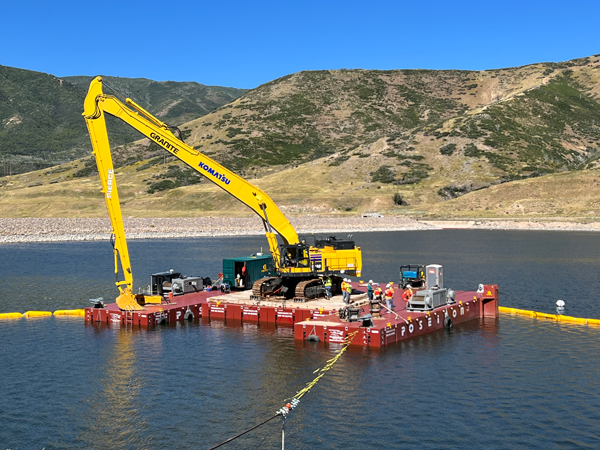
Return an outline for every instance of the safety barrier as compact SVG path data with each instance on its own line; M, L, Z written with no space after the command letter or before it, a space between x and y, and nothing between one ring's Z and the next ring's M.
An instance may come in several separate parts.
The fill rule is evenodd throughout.
M15 312L5 313L0 313L0 319L14 319L34 317L46 317L54 315L55 316L76 316L81 317L85 316L85 309L75 309L73 310L58 310L53 313L50 311L28 311L24 313Z
M585 325L600 325L600 319L594 319L580 318L569 316L562 315L558 314L550 314L542 313L528 310L524 310L513 308L503 307L499 306L499 312L504 313L514 314L528 316L536 318L553 320L563 322L580 324Z
M24 316L28 318L31 317L40 317L51 316L52 314L52 312L48 311L28 311L24 313Z
M23 316L23 314L17 312L14 312L10 313L0 313L0 319L11 319L22 318Z
M85 316L85 310L83 309L75 309L73 310L58 310L54 312L55 317L56 316Z

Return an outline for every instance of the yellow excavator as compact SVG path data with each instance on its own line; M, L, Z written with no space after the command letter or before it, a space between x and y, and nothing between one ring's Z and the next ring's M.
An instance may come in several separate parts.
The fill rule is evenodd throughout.
M313 246L301 240L291 224L270 197L258 188L207 156L185 143L170 130L177 129L165 124L128 98L122 101L116 96L103 94L103 78L97 77L91 83L84 104L84 116L89 132L105 199L111 223L115 265L116 284L120 292L117 303L122 310L140 310L145 303L157 303L161 300L154 297L132 294L133 280L106 124L105 113L122 120L170 153L245 204L260 216L263 222L274 265L274 275L254 282L253 295L260 298L279 295L303 301L321 295L323 282L320 277L327 276L332 278L335 291L341 280L339 275L360 276L362 265L361 249L351 239L339 240L332 236L324 239L316 239ZM125 279L119 281L119 262ZM279 245L275 231L281 238L284 244Z

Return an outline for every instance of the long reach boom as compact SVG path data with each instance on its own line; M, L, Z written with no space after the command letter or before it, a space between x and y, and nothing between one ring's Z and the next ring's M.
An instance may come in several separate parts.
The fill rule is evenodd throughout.
M117 277L116 285L121 292L117 302L121 309L141 309L132 292L132 274L117 189L105 118L105 112L122 120L242 202L252 209L263 221L271 253L277 270L290 275L315 273L324 269L322 266L316 268L308 263L304 266L284 264L274 230L281 236L285 247L290 248L290 254L294 253L294 246L304 246L290 222L266 193L207 156L177 138L171 131L169 126L153 116L128 97L124 103L117 97L104 94L102 78L97 76L91 83L85 100L83 113L90 136L114 235L115 273ZM329 270L333 272L346 271L360 275L360 250L352 244L354 252L350 258L345 254L341 260L338 254L335 260L331 259ZM118 281L119 261L124 275L124 280ZM307 246L305 254L307 262L309 249ZM330 246L330 254L335 253Z

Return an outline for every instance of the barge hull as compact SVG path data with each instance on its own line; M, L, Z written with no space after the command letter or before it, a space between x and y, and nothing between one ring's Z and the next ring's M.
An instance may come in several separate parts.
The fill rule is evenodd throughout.
M497 285L484 285L483 292L457 291L455 304L441 306L432 311L408 312L402 299L402 290L398 289L394 297L395 308L393 313L385 312L379 317L372 317L373 326L367 327L362 326L362 321L354 322L343 321L338 316L338 309L344 305L339 298L296 304L277 300L257 302L250 300L248 291L226 293L215 291L192 293L173 297L171 302L158 305L147 305L143 311L121 311L114 303L102 308L86 308L85 321L92 323L106 323L124 326L153 327L163 323L175 323L193 319L216 320L228 322L238 326L242 323L269 324L279 326L293 326L295 340L317 340L330 343L343 343L349 334L359 330L351 345L375 348L381 348L407 339L443 329L449 325L446 318L447 312L453 326L467 321L498 317L499 298ZM370 312L365 293L352 295L355 302L365 314ZM356 293L364 285L352 283Z

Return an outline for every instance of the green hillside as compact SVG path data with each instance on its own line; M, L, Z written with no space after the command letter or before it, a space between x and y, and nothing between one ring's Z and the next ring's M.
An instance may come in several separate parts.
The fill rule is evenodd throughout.
M300 72L267 83L205 115L180 125L187 143L265 189L284 211L326 213L380 211L405 214L465 217L506 216L514 214L589 216L596 213L595 188L585 191L585 180L594 180L600 154L600 55L570 61L484 71L393 70L389 71L346 70ZM215 191L201 177L145 138L113 149L115 165L128 178L128 207L133 215L191 215L245 211ZM85 180L95 181L93 160L88 157L54 168L20 177L0 178L6 194L0 202L11 216L10 206L19 201L19 216L31 216L41 204L35 199L49 191L54 198L78 198L76 215L87 209L85 200L92 187ZM109 80L115 88L163 106L164 114L169 114L152 82L117 85L121 79ZM549 188L545 180L560 180L578 185L577 191ZM527 192L537 189L537 202L527 202ZM109 126L111 136L119 131L114 120ZM76 80L84 86L88 80Z
M84 122L81 116L83 102L91 77L69 77L61 79L49 74L0 66L0 176L25 172L50 167L79 158L90 153L91 147ZM109 83L126 95L133 98L158 117L170 123L177 125L203 115L225 104L246 91L238 89L207 86L196 83L157 82L150 80L107 77ZM115 146L141 138L138 133L118 121L111 121L111 141Z
M103 76L104 86L108 85L115 89L120 95L134 99L137 103L165 122L174 125L179 125L205 115L232 101L248 90L216 86L208 86L193 82L182 82L164 81L160 82L141 78L127 78ZM86 76L75 76L73 77L65 77L64 80L87 91L90 83L94 77ZM108 89L106 94L111 94Z

